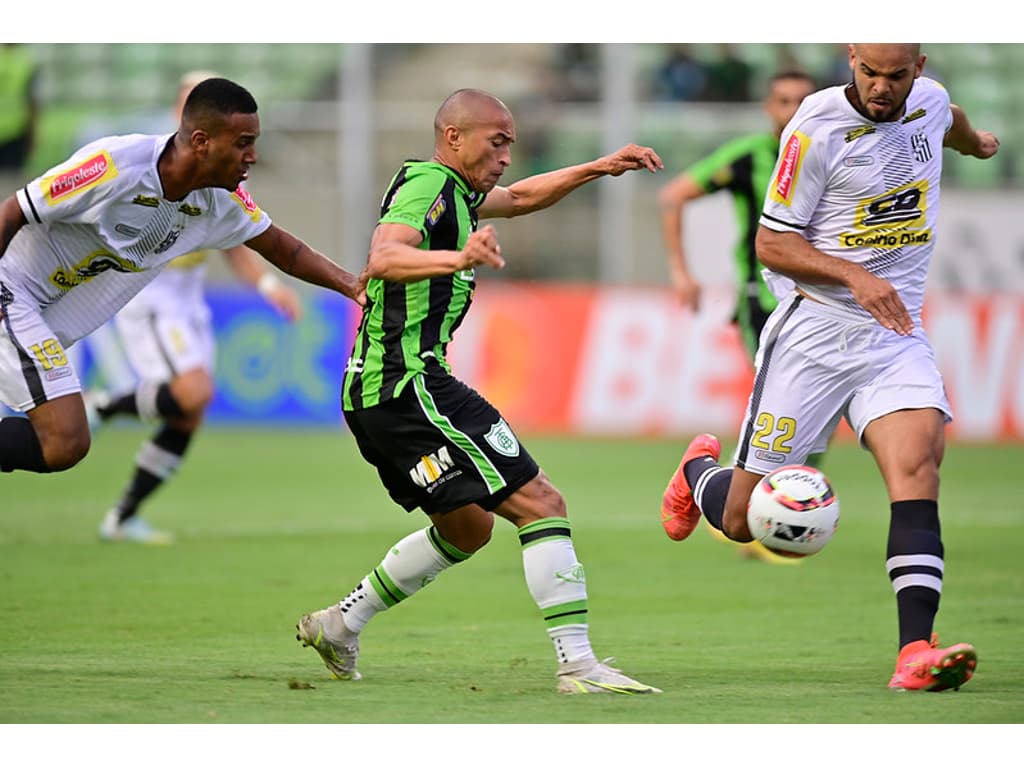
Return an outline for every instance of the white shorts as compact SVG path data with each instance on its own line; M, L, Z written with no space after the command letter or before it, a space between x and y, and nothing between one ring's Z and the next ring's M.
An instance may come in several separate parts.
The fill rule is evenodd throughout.
M167 381L177 375L199 367L213 374L215 362L215 340L209 308L205 305L180 307L172 311L164 307L129 304L114 318L124 352L139 379L143 381Z
M65 395L81 392L80 380L72 362L56 334L45 321L35 303L22 300L13 300L7 287L0 285L2 296L0 303L0 400L12 410L26 412L46 402Z
M765 474L785 464L804 463L809 455L823 452L840 419L844 416L860 440L869 422L898 410L933 408L942 412L949 423L953 416L929 340L918 325L911 336L901 336L871 320L859 321L836 309L793 293L779 304L764 326L755 363L756 373L734 457L735 466L757 474Z

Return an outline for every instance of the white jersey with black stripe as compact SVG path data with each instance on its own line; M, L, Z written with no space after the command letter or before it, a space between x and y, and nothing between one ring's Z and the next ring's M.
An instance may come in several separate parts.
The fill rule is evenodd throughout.
M17 199L29 223L18 231L0 261L0 281L17 300L36 302L46 323L65 347L70 345L109 319L176 257L204 249L226 249L261 235L272 223L242 187L233 192L218 188L201 188L176 201L165 200L157 168L159 157L174 134L154 135L137 134L102 138L83 147L68 160L18 190Z
M760 223L774 231L798 233L822 253L854 262L894 285L912 318L920 320L939 207L943 140L953 121L948 94L939 83L922 76L915 81L907 99L904 117L892 122L872 122L856 111L847 99L844 85L825 89L806 98L782 135L779 158L766 197ZM795 282L798 287L811 297L862 318L870 318L845 286Z

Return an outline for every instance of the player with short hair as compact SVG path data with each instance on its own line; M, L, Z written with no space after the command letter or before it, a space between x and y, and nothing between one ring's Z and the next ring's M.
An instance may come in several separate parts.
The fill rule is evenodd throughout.
M214 251L206 249L176 257L113 318L120 345L135 374L136 385L126 392L95 391L86 393L87 412L95 425L121 414L147 422L160 421L155 433L141 447L135 457L131 477L116 505L105 514L98 531L102 540L165 544L174 539L171 533L155 529L138 513L141 506L177 472L214 396L215 339L210 308L203 297L207 263ZM288 320L294 321L301 315L301 305L296 294L277 277L270 265L244 244L222 250L228 266L242 280L253 287ZM179 122L184 105L193 88L217 73L199 70L185 73L180 80L173 112L175 123Z
M658 195L662 236L665 247L673 290L678 300L693 311L700 309L701 287L689 268L684 243L685 208L693 201L724 190L731 195L737 230L733 254L737 277L736 306L733 319L751 359L755 356L759 337L765 322L779 301L765 281L753 244L765 195L778 155L780 135L804 98L815 90L815 83L809 75L799 70L783 70L771 77L762 108L771 122L771 130L742 136L728 141L664 185ZM800 561L775 555L757 541L736 545L743 556L774 564L794 564ZM662 518L666 533L671 538L676 539L676 519L663 508ZM720 532L710 529L716 537L728 541Z
M597 660L589 640L586 577L574 549L564 498L534 461L504 418L487 400L453 376L446 355L447 346L471 306L478 266L505 266L493 226L478 227L479 218L520 216L549 207L577 188L596 179L645 168L653 173L663 165L654 150L632 144L590 162L525 178L505 188L497 184L510 163L517 128L508 109L496 96L468 88L449 95L435 115L435 152L430 162L407 161L390 181L369 249L367 302L343 380L343 413L364 458L375 466L392 499L408 511L423 509L431 523L393 545L382 560L341 602L300 618L297 639L316 649L335 678L356 680L360 630L378 613L399 604L452 566L465 561L490 540L496 514L517 527L527 586L542 615L558 659L557 688L562 693L645 693L660 692Z
M284 272L363 302L366 277L353 275L272 222L241 185L258 156L255 147L260 132L256 101L242 85L217 77L197 85L186 102L179 127L174 134L110 136L85 145L68 160L27 184L0 205L0 401L28 416L0 419L0 471L63 471L77 464L90 449L90 432L78 377L64 350L108 320L176 257L207 248L225 249L245 243Z
M886 567L896 595L899 651L890 689L936 691L959 687L973 676L978 654L968 643L939 648L933 630L943 584L944 554L938 511L939 469L945 449L944 427L953 418L933 352L921 323L928 269L937 231L943 146L980 159L994 156L1000 143L990 131L976 130L940 84L922 75L925 59L918 44L854 44L849 47L852 84L824 89L806 98L787 128L757 234L757 255L767 268L796 282L768 320L757 355L755 379L731 470L717 464L721 446L713 435L700 435L691 442L670 485L674 513L689 534L703 516L735 541L751 541L745 510L752 490L761 477L781 465L802 463L809 454L822 449L843 416L877 462L891 502Z

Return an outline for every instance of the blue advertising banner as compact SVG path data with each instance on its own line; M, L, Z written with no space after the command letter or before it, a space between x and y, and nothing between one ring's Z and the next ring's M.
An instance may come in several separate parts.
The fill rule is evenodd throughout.
M208 285L207 300L212 312L216 338L215 397L206 415L207 423L269 423L334 426L344 425L340 407L341 378L359 319L358 307L351 300L325 290L303 292L303 317L294 324L285 320L255 292L243 287ZM116 339L107 325L72 347L71 353L84 386L120 391L133 380L126 363L119 357Z

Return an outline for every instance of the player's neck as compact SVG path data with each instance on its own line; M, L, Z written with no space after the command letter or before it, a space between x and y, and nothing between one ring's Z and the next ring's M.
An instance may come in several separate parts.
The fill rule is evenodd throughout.
M157 163L157 168L164 199L174 202L180 201L192 191L197 188L195 171L188 153L182 151L177 144L177 135L175 135L162 152Z

